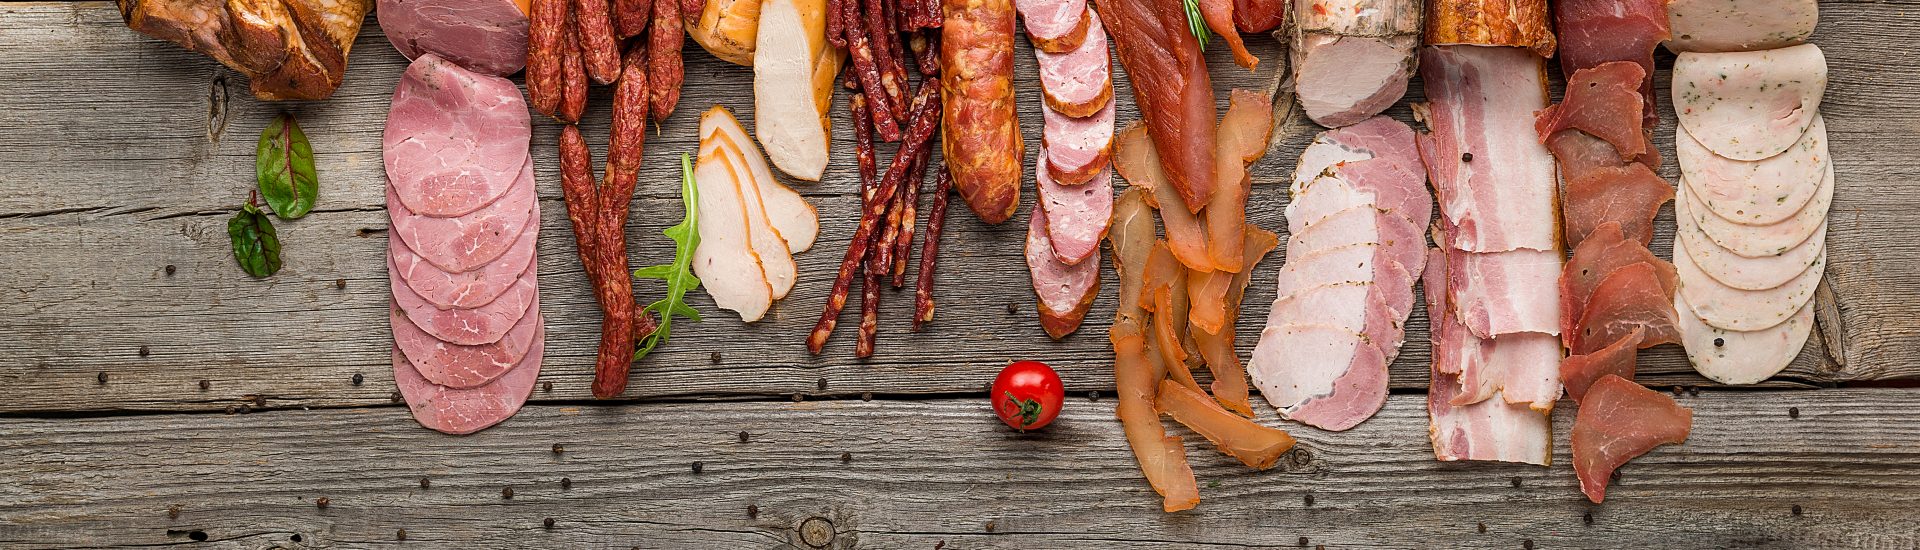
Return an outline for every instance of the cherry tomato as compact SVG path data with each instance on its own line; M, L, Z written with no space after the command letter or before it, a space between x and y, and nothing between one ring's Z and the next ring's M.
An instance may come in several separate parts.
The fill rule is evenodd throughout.
M991 398L996 415L1009 426L1022 431L1042 428L1055 419L1064 401L1064 388L1057 374L1046 364L1035 361L1023 361L1010 364L999 373L992 387Z

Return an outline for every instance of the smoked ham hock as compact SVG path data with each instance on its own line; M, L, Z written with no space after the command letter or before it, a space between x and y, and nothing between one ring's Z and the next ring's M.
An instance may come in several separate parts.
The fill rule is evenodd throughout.
M315 100L328 98L342 81L349 51L371 6L371 0L118 0L118 5L128 28L209 56L248 77L255 97L265 100Z

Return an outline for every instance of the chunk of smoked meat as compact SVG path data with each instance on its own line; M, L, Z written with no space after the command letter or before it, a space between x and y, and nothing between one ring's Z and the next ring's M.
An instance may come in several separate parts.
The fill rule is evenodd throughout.
M1235 26L1242 33L1264 33L1278 28L1285 22L1289 5L1285 0L1234 0L1233 18Z
M1235 27L1234 14L1236 7L1234 0L1198 0L1198 6L1206 26L1221 37L1228 45L1233 55L1236 64L1251 71L1256 68L1260 60L1248 51Z
M1603 503L1607 481L1617 468L1660 445L1684 443L1690 431L1692 411L1679 405L1670 397L1615 375L1606 375L1594 383L1581 401L1572 430L1572 454L1575 469L1584 493L1594 503Z
M1570 353L1580 355L1596 352L1636 331L1645 331L1637 346L1642 349L1665 343L1677 343L1681 341L1676 313L1672 305L1672 293L1664 290L1656 263L1641 262L1614 270L1593 289L1581 318L1576 324L1577 331L1569 348Z
M1653 55L1655 47L1672 36L1665 0L1557 0L1551 5L1559 41L1558 54L1564 74L1573 74L1581 70L1616 61L1628 61L1639 65L1644 72L1638 87L1643 103L1642 118L1644 127L1651 128L1659 121L1652 89Z
M1568 246L1577 247L1603 224L1618 223L1626 234L1643 247L1652 241L1654 221L1661 204L1674 199L1675 188L1641 162L1597 166L1597 150L1611 151L1612 147L1605 142L1583 132L1570 130L1557 133L1546 143L1561 164L1565 182L1562 203L1563 230Z
M1562 360L1559 368L1561 381L1569 397L1579 402L1598 378L1608 375L1615 375L1631 380L1635 372L1638 346L1645 333L1644 329L1635 327L1630 333L1604 348L1588 354L1570 355Z
M1600 282L1619 268L1645 262L1654 266L1662 291L1670 298L1677 288L1677 272L1671 264L1659 259L1642 244L1625 238L1618 223L1607 223L1600 226L1591 237L1575 248L1571 257L1565 264L1559 281L1561 301L1561 332L1564 345L1571 347L1576 330L1575 324L1586 308L1591 295Z
M1179 193L1189 213L1198 213L1209 202L1213 188L1216 141L1211 80L1197 41L1189 29L1182 3L1166 0L1123 0L1099 2L1100 15L1114 43L1122 64L1133 83L1131 87L1168 180Z
M1634 161L1648 149L1645 135L1642 131L1641 116L1643 105L1639 87L1647 73L1641 66L1630 62L1617 61L1578 71L1568 80L1564 100L1536 113L1535 128L1543 140L1559 132L1576 129L1600 138L1613 145L1621 161Z

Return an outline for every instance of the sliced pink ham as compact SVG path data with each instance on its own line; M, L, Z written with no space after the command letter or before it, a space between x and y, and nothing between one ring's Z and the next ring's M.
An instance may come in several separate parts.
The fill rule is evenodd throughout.
M1423 176L1425 170L1414 141L1414 131L1405 124L1386 116L1375 116L1354 124L1321 132L1302 153L1296 167L1292 190L1296 193L1309 182L1337 164L1374 159L1386 159L1408 173Z
M1419 228L1399 217L1376 209L1368 205L1362 205L1328 216L1292 235L1288 241L1288 254L1308 254L1320 250L1328 250L1354 244L1371 243L1382 245L1379 251L1388 260L1407 273L1419 272L1425 265L1425 240Z
M1268 319L1270 326L1282 326L1292 324L1322 324L1339 327L1366 336L1369 344L1379 349L1389 365L1398 354L1400 345L1404 342L1403 312L1393 310L1388 304L1396 298L1386 297L1386 292L1404 292L1411 294L1412 290L1389 289L1371 282L1345 282L1309 288L1275 301L1270 309Z
M1369 418L1384 405L1387 392L1387 366L1385 357L1363 335L1343 328L1319 324L1270 326L1265 329L1248 365L1253 381L1270 403L1286 418L1331 431L1348 429Z
M537 203L528 223L529 230L524 230L499 258L471 271L463 272L449 272L439 268L412 251L398 233L390 230L388 234L388 258L399 277L415 293L428 302L440 308L474 308L492 302L515 284L534 262L539 222Z
M1464 387L1459 377L1462 370L1472 371L1479 367L1465 367L1461 358L1478 355L1483 342L1466 331L1455 320L1446 302L1445 253L1439 248L1429 250L1429 260L1422 278L1425 285L1429 318L1435 320L1430 332L1433 357L1428 405L1430 417L1430 438L1437 461L1473 460L1503 461L1547 465L1551 460L1551 424L1545 410L1549 410L1558 393L1557 376L1553 383L1553 397L1546 399L1546 409L1537 412L1526 397L1513 404L1498 388L1480 396L1466 395L1468 389L1477 395L1483 386ZM1554 356L1557 361L1558 349L1555 345Z
M1111 62L1106 33L1096 13L1089 8L1084 16L1088 20L1085 39L1073 50L1063 53L1051 53L1040 48L1035 49L1043 95L1047 107L1070 118L1084 118L1094 115L1108 105L1113 96ZM1108 116L1108 128L1113 124ZM1071 4L1061 0L1058 4Z
M1423 14L1418 0L1296 0L1294 17L1295 25L1290 49L1297 97L1309 118L1322 125L1336 128L1360 122L1383 111L1403 96L1413 71L1414 51L1420 43L1420 30Z
M1581 401L1572 430L1571 442L1574 467L1584 493L1594 503L1603 502L1609 477L1620 466L1660 445L1684 443L1690 431L1693 411L1679 405L1673 398L1617 376L1607 375L1595 382Z
M1528 332L1560 335L1558 279L1561 273L1562 261L1559 251L1522 250L1495 253L1471 253L1450 249L1448 260L1448 298L1459 319L1474 335L1484 338L1513 333Z
M1528 49L1457 45L1424 47L1420 68L1428 103L1415 106L1416 116L1425 120L1431 131L1415 136L1444 218L1454 226L1446 246L1468 252L1501 252L1523 249L1541 251L1557 251L1560 233L1554 160L1533 131L1534 112L1548 106L1544 61Z
M1102 169L1089 183L1070 186L1062 185L1052 180L1045 169L1035 170L1038 195L1036 209L1045 211L1045 233L1049 237L1051 252L1059 262L1070 265L1076 265L1098 254L1100 240L1105 236L1112 213L1113 195L1110 171ZM1047 150L1043 147L1038 153L1038 158L1047 158Z
M483 385L461 389L437 384L423 376L397 346L392 355L395 381L415 419L424 427L450 434L468 434L490 427L514 415L529 397L539 376L544 350L544 328L534 331L530 349L503 375Z
M496 342L474 346L453 344L438 340L414 324L399 307L390 307L390 321L396 346L425 379L435 384L456 388L473 388L490 383L512 369L541 342L543 327L537 298L520 321Z
M1012 3L1023 20L1028 35L1036 50L1055 52L1069 52L1077 49L1088 34L1093 19L1085 16L1089 14L1086 0L1017 0Z
M1393 287L1412 287L1412 275L1390 260L1382 252L1382 247L1374 242L1339 247L1289 258L1278 275L1277 297L1284 298L1313 287L1346 282L1370 282ZM1387 297L1395 299L1388 305L1401 314L1410 311L1412 298L1407 292L1404 299L1399 298L1400 293L1387 293Z
M539 230L533 226L533 211L536 200L531 158L523 159L521 176L515 186L497 200L477 210L455 217L434 217L416 213L401 199L395 186L387 186L390 231L396 232L411 250L441 270L456 273L473 271L502 257L520 238L522 232Z
M1110 95L1104 106L1092 116L1083 118L1071 118L1049 108L1043 110L1043 149L1047 152L1040 157L1045 162L1037 163L1036 171L1045 170L1051 179L1068 186L1087 183L1109 166L1112 156L1115 133L1114 125L1115 101Z
M376 10L379 26L396 49L410 60L430 52L474 71L504 77L519 72L525 63L530 29L529 18L512 0L379 0Z
M1038 304L1042 326L1055 340L1077 330L1098 291L1099 283L1099 261L1083 261L1076 264L1068 264L1058 259L1057 251L1053 250L1048 235L1052 223L1043 208L1034 208L1031 213L1025 254ZM1094 253L1098 251L1096 235Z
M1370 191L1363 190L1335 174L1324 174L1292 193L1292 199L1284 210L1290 233L1300 233L1310 225L1337 213L1358 207L1375 207L1378 198Z
M387 180L400 202L419 216L452 217L468 214L495 202L518 181L528 160L531 131L529 110L517 86L510 80L465 69L430 52L417 57L404 73L394 93L383 136L383 156Z
M497 342L526 315L531 314L531 305L538 300L537 269L530 266L515 283L495 300L475 308L440 308L415 293L401 277L401 272L389 256L388 267L393 301L419 329L440 340L457 345L480 345Z

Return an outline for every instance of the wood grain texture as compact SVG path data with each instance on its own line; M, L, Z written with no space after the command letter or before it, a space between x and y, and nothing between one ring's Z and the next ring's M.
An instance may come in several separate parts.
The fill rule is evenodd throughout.
M795 528L814 516L831 522L835 548L1026 548L1293 547L1300 538L1332 548L1365 547L1534 548L1913 547L1920 537L1910 511L1920 504L1920 389L1844 389L1765 393L1708 389L1679 401L1695 410L1696 426L1686 445L1659 448L1627 466L1604 506L1589 504L1579 492L1565 446L1572 412L1557 414L1554 467L1433 461L1422 395L1398 395L1373 419L1341 435L1285 425L1302 442L1272 470L1254 473L1181 428L1204 500L1192 513L1165 514L1135 465L1112 412L1113 399L1071 399L1061 419L1041 433L1017 434L998 424L982 399L643 404L535 407L480 435L452 438L417 427L400 406L238 414L165 414L76 419L0 419L0 546L131 546L187 542L195 531L232 548L386 546L405 528L408 543L442 547L808 548Z
M199 56L125 30L109 2L0 4L0 148L0 331L0 412L217 410L247 404L271 408L379 405L391 398L380 139L391 90L405 63L369 23L340 92L329 101L262 104L248 96L243 78ZM857 215L850 127L836 115L834 160L825 182L794 185L820 208L823 230L815 250L801 256L798 287L760 323L745 326L696 292L692 304L711 315L706 322L677 324L673 342L636 366L627 399L724 399L835 395L949 394L975 391L1007 360L1038 358L1053 363L1073 389L1111 389L1110 351L1100 325L1113 314L1111 292L1097 300L1084 331L1054 343L1038 328L1017 224L987 227L959 208L951 215L937 282L938 318L926 333L909 333L910 296L885 291L876 360L854 360L851 328L843 328L821 357L806 355L802 341L818 312ZM1834 3L1815 38L1826 49L1833 74L1825 105L1840 178L1830 233L1829 302L1821 306L1822 333L1771 386L1801 387L1920 377L1920 250L1908 245L1920 236L1910 215L1920 204L1920 115L1905 105L1909 84L1920 80L1920 61L1905 53L1920 24L1901 4ZM250 187L255 133L282 109L294 112L313 141L322 182L319 207L305 219L280 223L287 267L273 278L250 280L233 265L222 225ZM541 120L533 137L544 219L539 258L549 335L540 402L587 399L598 319L559 201L554 123ZM657 233L679 217L675 155L693 150L698 108L721 102L751 125L750 71L694 50L688 52L684 110L652 135L628 236L635 266L667 261L671 242ZM1273 154L1255 166L1249 220L1263 227L1283 229L1284 180L1315 129L1297 114L1287 122ZM1256 75L1231 65L1223 48L1212 52L1216 86L1272 90L1283 53L1270 37L1252 37L1251 47L1268 61ZM1391 371L1393 388L1417 393L1427 386L1425 319L1416 312L1404 352ZM1641 380L1657 386L1706 384L1670 345L1642 354ZM1038 150L1040 96L1024 42L1017 60L1020 105L1030 150ZM605 142L609 91L596 88L584 131L597 149ZM1272 300L1277 260L1262 264L1245 303L1255 312ZM1123 72L1119 70L1119 120L1138 118ZM1258 313L1239 327L1243 357L1258 338ZM1673 231L1669 208L1653 249L1664 251ZM636 292L641 300L658 299L661 288L643 281ZM1671 115L1657 141L1671 151ZM1405 101L1389 114L1410 121Z

